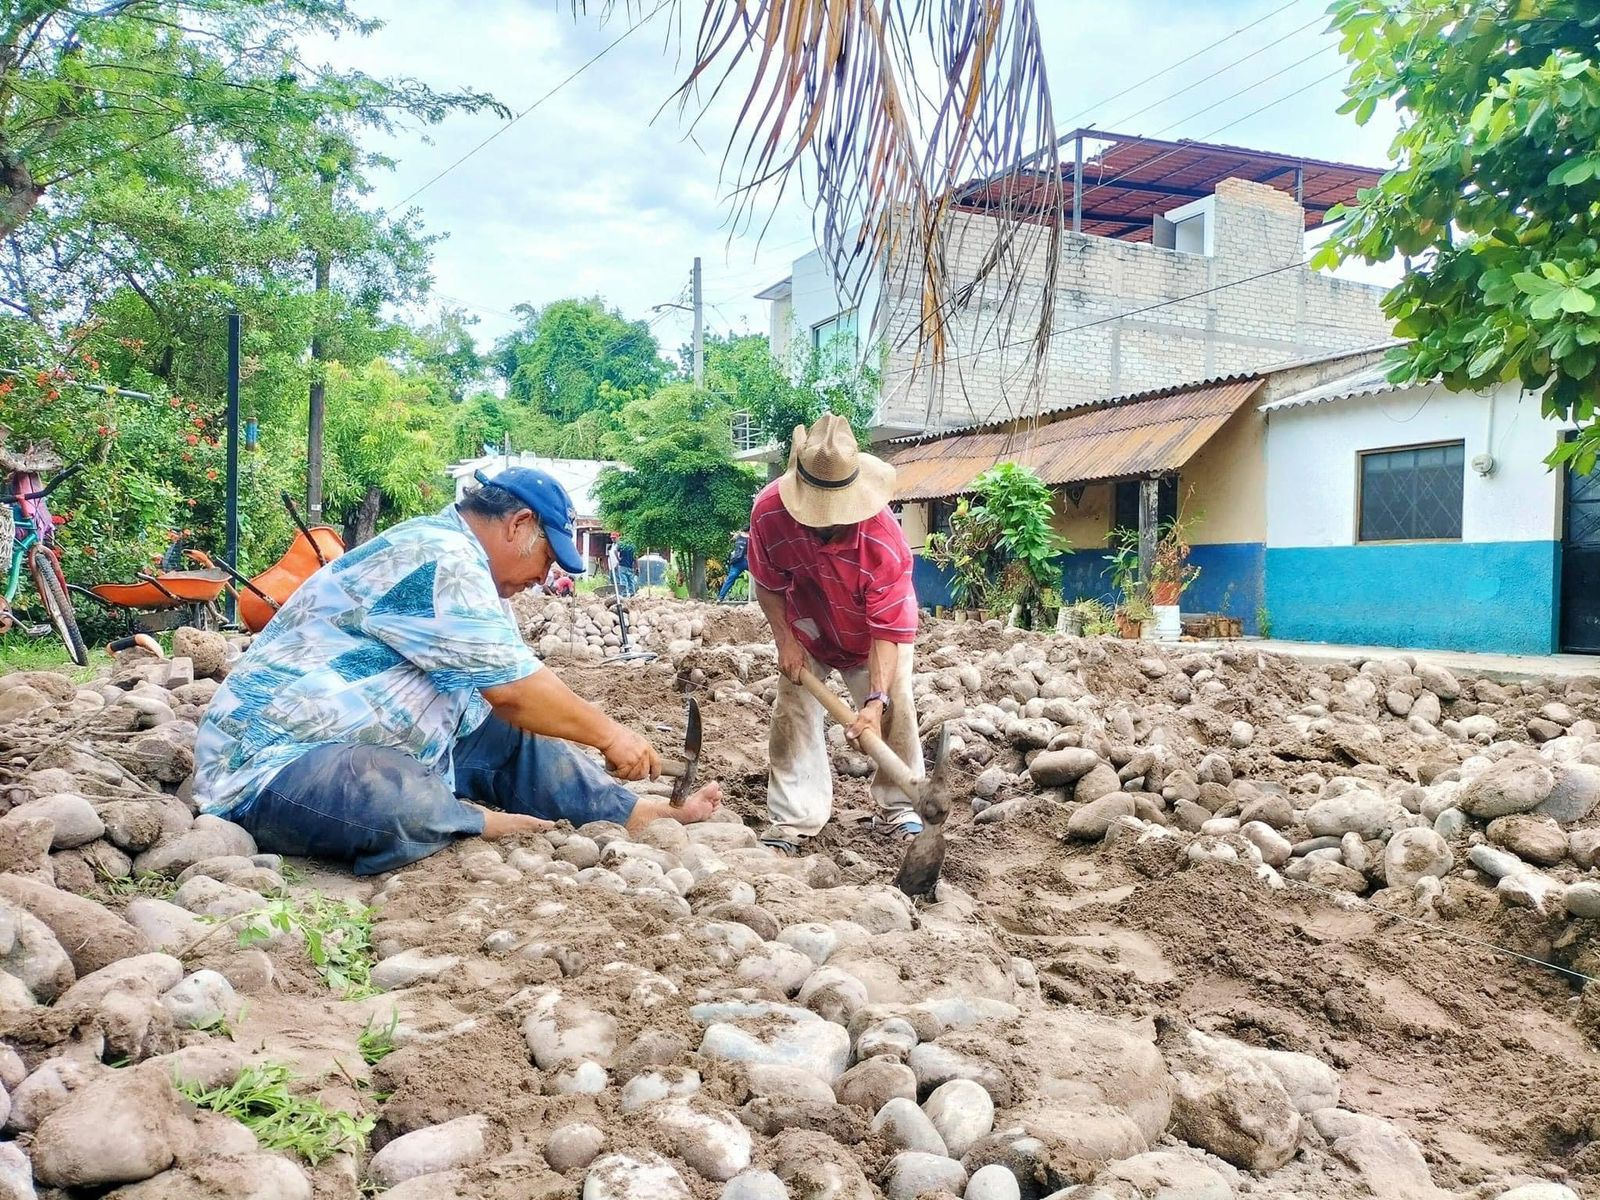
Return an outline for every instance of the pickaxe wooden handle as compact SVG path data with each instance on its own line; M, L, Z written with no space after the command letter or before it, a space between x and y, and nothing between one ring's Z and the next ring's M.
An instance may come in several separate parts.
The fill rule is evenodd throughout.
M883 780L896 787L915 803L926 785L926 778L914 775L904 761L877 735L868 730L859 740L860 747L876 764ZM801 668L800 682L824 707L832 718L846 728L853 724L857 716L848 703L835 694L807 668Z

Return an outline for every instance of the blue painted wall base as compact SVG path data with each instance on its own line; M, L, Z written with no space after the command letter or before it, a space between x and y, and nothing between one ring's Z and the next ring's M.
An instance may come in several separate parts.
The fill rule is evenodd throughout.
M1183 596L1181 607L1184 612L1221 614L1242 620L1246 634L1258 634L1257 615L1265 594L1265 547L1259 543L1194 545L1190 561L1201 569L1197 581ZM1098 598L1113 604L1116 600L1105 549L1086 549L1061 555L1058 561L1062 569L1062 595L1068 600ZM917 555L914 561L914 585L920 606L953 606L949 583L950 573Z
M1266 592L1273 636L1293 640L1500 653L1547 654L1557 649L1557 605L1560 547L1555 541L1529 542L1404 544L1306 548L1271 548L1266 551Z

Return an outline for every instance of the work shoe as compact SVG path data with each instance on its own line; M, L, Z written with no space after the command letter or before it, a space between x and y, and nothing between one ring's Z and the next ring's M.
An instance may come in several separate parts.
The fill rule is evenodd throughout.
M800 840L788 834L777 826L769 826L762 838L762 845L771 850L775 850L785 858L796 858L800 852Z
M872 822L873 831L878 834L890 836L903 841L908 841L923 832L923 823L916 814L906 813L894 819L886 819L880 816L874 816Z

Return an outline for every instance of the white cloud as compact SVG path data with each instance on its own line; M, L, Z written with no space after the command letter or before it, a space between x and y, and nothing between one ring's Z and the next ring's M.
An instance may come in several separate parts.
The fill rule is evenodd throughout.
M786 198L763 239L728 235L727 185L717 177L739 96L725 94L690 139L672 96L684 66L658 17L512 126L492 116L453 117L426 135L410 129L372 146L398 160L397 170L376 180L375 203L394 205L498 129L499 137L412 200L430 231L447 234L434 260L439 294L476 307L485 338L506 330L512 306L596 292L634 318L681 293L694 255L703 256L710 325L765 328L765 306L751 294L787 274L790 261L811 247L811 215L798 192ZM1314 82L1341 64L1322 23L1292 33L1317 17L1324 0L1298 0L1274 15L1282 0L1124 0L1099 7L1038 0L1057 118L1062 130L1085 123L1150 136L1203 138L1325 159L1383 166L1395 122L1382 115L1365 130L1337 113L1342 76ZM527 108L620 34L625 26L572 15L565 0L370 0L361 10L387 22L374 37L315 44L308 56L381 75L411 75L441 89L470 87L490 92L517 112ZM1253 28L1113 102L1104 99L1263 16ZM656 326L668 351L688 336L687 314L667 313ZM1199 85L1141 114L1125 129L1118 122L1194 82ZM1321 46L1327 49L1304 66L1268 79ZM1221 69L1254 50L1261 52L1233 68Z

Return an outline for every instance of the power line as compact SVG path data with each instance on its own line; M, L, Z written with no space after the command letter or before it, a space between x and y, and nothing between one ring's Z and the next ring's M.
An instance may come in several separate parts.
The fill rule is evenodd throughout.
M1195 60L1306 0L1289 0L1260 17L1238 28L1116 93L1094 102L1061 122L1056 128L1075 122L1092 112ZM1205 83L1215 80L1220 74L1308 29L1325 19L1320 13L1316 18L1233 62L1214 71L1206 77L1123 119L1130 120ZM765 248L769 250L780 250L807 243L816 244L813 236ZM736 278L759 277L766 273L757 268L734 274Z
M662 0L652 10L637 22L629 25L625 30L603 48L580 65L525 109L517 113L507 122L401 200L385 209L382 215L387 216L425 191L483 149L589 69L635 32L646 25L656 15L671 4L674 0Z
M1248 276L1177 297L1074 325L1052 329L1048 336L1052 338L1062 334L1071 333L1130 318L1185 302L1304 266L1303 262L1298 260ZM961 354L947 356L941 361L945 364L1031 343L1037 338L1027 337L989 347L983 347ZM917 370L916 365L885 371L885 375L907 374Z
M1222 74L1289 40L1315 25L1322 23L1325 18L1321 15L1222 67L1218 68L1210 75L1198 80L1147 105L1143 108L1116 121L1113 126L1120 127L1160 106L1205 84L1211 82Z
M1304 268L1304 260L1296 260L1257 274L1207 288L1200 291L1076 325L1052 329L1048 334L1050 338L1150 312L1221 291L1289 270ZM1202 137L1208 138L1315 87L1343 70L1342 66L1334 71L1220 126ZM948 363L1035 342L1038 338L1030 336L944 358L943 362ZM1178 147L1140 165L1140 169L1177 153L1186 147ZM885 371L885 376L911 373L919 368L914 366ZM1115 183L1115 179L1096 186L1107 187Z
M1064 120L1061 124L1072 124L1096 109L1114 101L1198 58L1277 15L1305 1L1303 0L1290 0L1288 2L1181 59L1145 77L1111 96L1095 102Z
M1214 136L1297 96L1344 72L1346 68L1342 65L1301 87L1225 123L1189 142L1203 142ZM1176 121L1153 134L1125 144L1135 146L1167 132L1203 113L1221 105L1307 62L1333 47L1324 47L1312 55ZM1138 171L1144 170L1191 148L1187 144L1177 146L1129 169L1111 179L1096 184L1084 190L1081 196L1086 197L1099 190L1113 186Z

